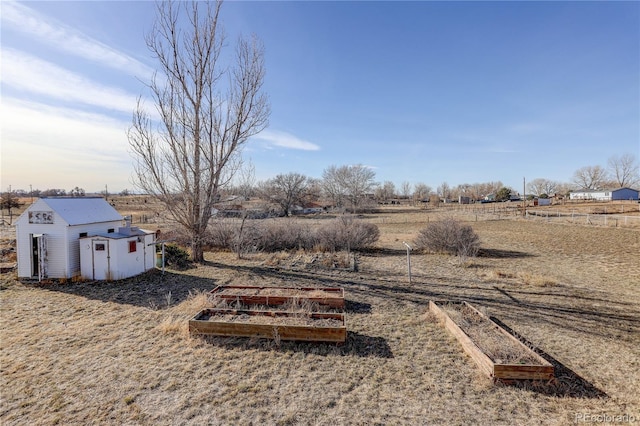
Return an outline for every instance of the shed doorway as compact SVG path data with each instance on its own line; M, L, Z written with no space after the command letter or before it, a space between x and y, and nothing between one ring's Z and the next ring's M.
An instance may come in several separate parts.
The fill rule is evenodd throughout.
M46 234L31 234L32 256L31 255L32 274L32 278L37 278L40 282L44 279L48 278L48 262L46 238Z

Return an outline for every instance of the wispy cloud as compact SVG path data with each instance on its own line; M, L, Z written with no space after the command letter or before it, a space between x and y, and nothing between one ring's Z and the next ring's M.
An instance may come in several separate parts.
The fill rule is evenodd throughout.
M43 15L25 5L12 1L3 1L1 18L2 26L6 25L56 49L100 64L104 66L119 70L143 79L149 79L153 73L153 69L132 57L121 52L73 28L67 26L49 17Z
M313 151L320 150L320 146L308 141L303 140L291 134L285 132L269 129L262 131L262 132L253 138L263 140L274 146L290 149Z
M2 49L2 73L0 77L2 83L16 89L69 102L76 102L128 113L132 113L136 104L137 97L117 88L105 86L53 64L16 50L10 49Z
M37 103L3 97L0 112L2 116L2 181L24 188L31 184L41 189L51 186L69 188L78 185L89 190L102 187L106 183L112 183L120 188L130 187L128 181L131 171L131 158L128 153L128 144L126 134L128 123L99 114L87 113L79 110L54 107Z

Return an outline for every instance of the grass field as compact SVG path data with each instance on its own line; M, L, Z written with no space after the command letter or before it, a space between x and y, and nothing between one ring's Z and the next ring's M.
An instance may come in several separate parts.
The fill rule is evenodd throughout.
M412 283L407 282L405 241L410 242L427 221L438 220L439 212L391 209L365 218L378 224L382 235L376 249L358 255L358 272L309 265L304 253L273 255L255 254L239 260L231 253L206 253L206 264L184 271L155 272L121 282L42 285L18 283L13 274L1 274L0 421L3 425L42 424L337 424L571 424L598 417L640 420L640 230L633 228L592 227L515 219L468 221L482 239L481 256L463 262L446 255L412 254ZM230 338L196 338L188 335L187 320L208 304L205 292L220 284L345 287L348 339L343 346ZM466 300L517 333L556 367L557 380L546 383L495 384L483 375L457 342L428 312L428 300Z

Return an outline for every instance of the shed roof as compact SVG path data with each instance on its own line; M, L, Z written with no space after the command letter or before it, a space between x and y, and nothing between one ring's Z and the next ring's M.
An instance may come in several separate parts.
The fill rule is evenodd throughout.
M64 221L71 225L107 222L123 220L123 218L107 201L100 197L53 197L51 198L42 198L41 200L62 217Z

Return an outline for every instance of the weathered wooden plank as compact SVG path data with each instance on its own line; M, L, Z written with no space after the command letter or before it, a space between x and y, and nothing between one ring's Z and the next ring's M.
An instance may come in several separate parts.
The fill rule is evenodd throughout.
M444 310L438 306L438 302L430 301L429 304L430 311L443 321L446 329L453 334L463 347L464 351L473 359L484 373L495 379L537 379L541 380L552 379L554 376L554 368L551 364L482 313L466 302L462 302L466 306L470 308L484 319L490 322L492 326L496 328L496 332L505 333L527 352L540 362L540 365L536 365L524 364L520 365L506 364L497 364L480 349L472 340L447 314Z
M518 365L498 364L494 364L494 368L493 377L496 379L524 379L547 380L554 378L554 367L551 365L542 365L538 366L532 365Z
M196 334L207 334L221 336L228 336L273 338L277 337L282 340L294 340L328 342L345 342L347 333L344 313L311 313L308 318L321 320L325 319L334 319L342 322L341 326L276 324L268 321L274 317L284 317L297 315L292 313L277 311L250 311L223 309L205 309L197 314L194 318L189 321L189 332ZM220 321L204 320L205 316L245 314L264 317L264 323L253 323L231 322L224 321L221 317Z
M305 300L336 308L344 308L345 304L344 297L344 289L332 287L325 288L319 287L296 287L242 286L218 286L209 293L221 299L231 301L238 301L247 305L257 305L278 306L294 300ZM292 291L303 293L300 295L294 296L271 294L259 295L258 293L263 290L267 290L276 292L280 290L283 292ZM224 291L228 289L238 290L246 292L246 294L225 294ZM313 296L308 294L315 291L320 291L331 294L329 296Z

